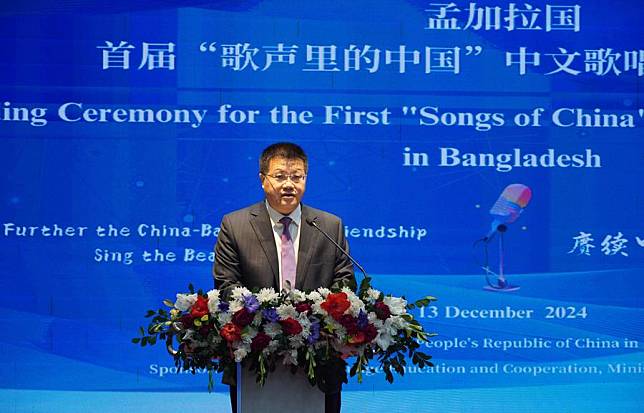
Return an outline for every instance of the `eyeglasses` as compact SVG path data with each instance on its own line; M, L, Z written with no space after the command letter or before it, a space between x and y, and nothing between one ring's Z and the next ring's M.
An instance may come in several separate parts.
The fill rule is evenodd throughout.
M266 174L262 174L264 175L272 178L278 183L283 183L290 179L292 183L296 184L301 182L305 180L306 179L306 175L300 174L288 174L278 173L274 175Z

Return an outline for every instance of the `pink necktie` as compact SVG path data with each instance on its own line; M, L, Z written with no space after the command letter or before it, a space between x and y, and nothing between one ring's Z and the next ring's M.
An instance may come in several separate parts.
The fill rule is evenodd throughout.
M294 246L289 229L292 219L288 217L282 217L279 222L283 224L284 229L281 235L281 260L282 282L282 288L292 289L295 287L296 271L296 267Z

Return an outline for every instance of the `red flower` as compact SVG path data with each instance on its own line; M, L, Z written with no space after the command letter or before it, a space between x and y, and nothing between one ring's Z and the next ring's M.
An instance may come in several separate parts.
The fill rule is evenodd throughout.
M211 330L212 330L212 326L209 324L204 324L199 328L199 332L202 336L206 337Z
M262 332L260 332L252 339L251 346L251 351L257 352L262 350L267 347L271 339L268 335Z
M192 305L190 313L193 318L200 318L209 313L208 306L208 297L199 295L196 302Z
M377 329L376 328L373 324L368 324L364 330L363 329L365 336L365 342L369 342L373 341L376 337L378 333Z
M231 342L236 341L241 339L241 329L233 323L228 323L221 328L220 334L226 341Z
M324 302L320 306L331 315L334 319L338 320L343 314L350 306L350 303L347 298L347 294L343 292L338 293L333 293L329 294Z
M193 317L189 314L184 314L179 320L179 321L182 325L184 329L192 328L193 326Z
M248 326L252 322L254 318L254 314L249 312L245 307L235 313L232 318L233 323L241 328Z
M376 316L381 320L385 320L390 317L391 313L389 308L384 302L380 301L374 304Z
M311 306L312 307L310 303L302 302L295 305L295 309L300 313L307 312L307 313L311 310Z
M348 339L348 343L358 345L370 342L374 340L378 333L376 327L372 324L368 324L364 329L355 331L356 332L351 332L347 329L349 335Z
M284 331L287 335L295 335L299 334L302 330L302 327L300 323L296 320L290 317L286 319L281 321L280 322L280 323Z
M357 319L354 317L350 315L346 314L347 315L342 315L338 321L347 331L348 335L352 335L356 334L359 330L357 324Z

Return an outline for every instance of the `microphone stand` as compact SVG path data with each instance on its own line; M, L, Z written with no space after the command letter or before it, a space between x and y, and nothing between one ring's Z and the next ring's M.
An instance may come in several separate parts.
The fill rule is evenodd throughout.
M324 231L318 224L316 220L317 218L313 219L307 218L306 221L307 223L315 228L328 240L333 243L335 247L343 253L363 274L363 278L359 286L358 286L360 291L369 287L371 278L360 264L341 246Z
M504 271L504 257L505 253L504 248L504 234L507 230L507 226L502 224L497 227L497 231L499 232L499 272L497 276L497 281L496 285L490 281L488 275L493 272L489 270L488 262L483 268L486 272L486 280L488 285L483 287L486 291L503 292L510 292L519 290L521 288L516 285L512 285L507 282ZM485 242L486 256L487 258L487 242Z

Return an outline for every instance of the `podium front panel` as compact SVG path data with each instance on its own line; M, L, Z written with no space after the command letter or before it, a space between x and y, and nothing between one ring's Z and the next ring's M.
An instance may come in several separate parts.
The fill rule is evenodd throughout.
M237 364L237 399L238 413L264 413L268 412L291 413L300 413L304 410L308 413L324 413L325 403L325 394L317 387L310 384L304 372L299 370L294 375L287 366L278 365L275 371L270 373L264 385L260 386L256 381L256 373L244 368L241 364Z

